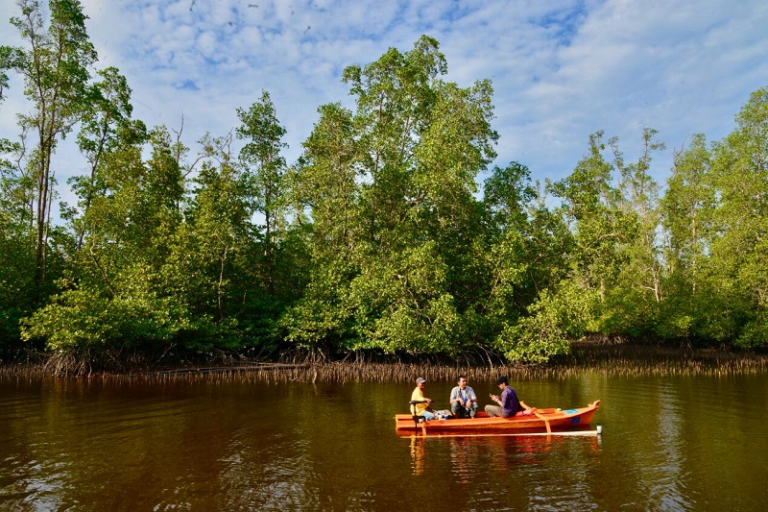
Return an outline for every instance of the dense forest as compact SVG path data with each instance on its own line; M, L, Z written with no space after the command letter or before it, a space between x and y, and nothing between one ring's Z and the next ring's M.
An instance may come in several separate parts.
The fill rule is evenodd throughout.
M100 69L78 0L50 0L45 12L36 0L20 0L19 16L11 20L26 45L0 48L0 98L23 93L31 110L18 118L19 138L0 140L0 346L7 353L27 346L91 361L117 360L130 354L201 353L222 350L268 356L288 351L326 358L357 354L439 355L452 358L502 356L511 361L540 362L569 351L570 342L586 337L639 339L674 345L709 345L755 348L768 346L768 87L754 92L737 116L735 130L722 141L708 142L703 134L694 135L675 155L671 171L653 169L653 156L665 148L652 128L638 133L639 160L625 161L617 139L585 133L585 156L562 181L534 182L524 162L492 167L498 135L493 129L492 84L484 79L466 87L444 80L448 66L436 40L423 35L406 53L392 48L372 64L347 66L342 78L354 100L353 110L336 103L324 104L296 163L285 162L284 129L268 92L261 91L252 105L236 110L240 125L223 135L210 135L187 147L178 132L132 119L131 88L117 68ZM56 159L55 150L65 136L73 136L90 169L68 181L78 204L60 203L56 173L67 164ZM24 91L8 89L10 74L23 76ZM651 176L669 175L662 187Z

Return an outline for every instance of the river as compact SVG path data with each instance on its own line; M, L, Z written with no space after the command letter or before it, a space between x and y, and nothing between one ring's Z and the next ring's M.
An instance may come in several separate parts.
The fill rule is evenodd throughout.
M577 407L600 398L601 405L592 424L602 426L602 436L556 437L401 438L395 435L393 414L406 411L412 387L411 383L271 383L237 378L157 381L0 378L0 510L606 510L763 510L768 500L768 375L617 377L588 372L570 379L510 381L525 402L540 407ZM425 393L446 409L452 382L429 382ZM499 393L491 381L471 382L483 405L489 392Z

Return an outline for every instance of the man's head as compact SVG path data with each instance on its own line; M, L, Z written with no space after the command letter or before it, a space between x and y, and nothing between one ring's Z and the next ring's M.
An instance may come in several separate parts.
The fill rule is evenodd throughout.
M424 387L427 381L424 378L420 377L416 379L416 383L417 387L422 388Z
M458 381L457 380L458 385L462 390L466 388L467 384L467 380L465 376L459 376Z
M506 376L502 376L497 379L496 384L502 389L508 385L508 381Z

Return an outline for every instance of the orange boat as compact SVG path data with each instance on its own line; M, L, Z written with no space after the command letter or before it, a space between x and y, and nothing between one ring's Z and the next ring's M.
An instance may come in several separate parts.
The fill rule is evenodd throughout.
M585 407L570 409L537 409L530 415L510 417L490 417L484 412L479 412L475 418L471 419L450 418L427 421L422 420L410 414L399 414L395 416L397 433L401 435L419 432L425 434L474 434L478 433L489 434L493 433L534 432L557 430L565 430L577 427L589 426L595 413L599 406L601 400L596 400Z

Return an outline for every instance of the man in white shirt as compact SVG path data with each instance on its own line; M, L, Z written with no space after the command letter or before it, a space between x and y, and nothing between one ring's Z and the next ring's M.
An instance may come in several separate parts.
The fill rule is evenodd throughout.
M454 416L461 418L475 418L478 407L477 398L473 389L467 385L467 380L465 376L459 376L457 386L452 389L450 396L450 401L451 411Z

